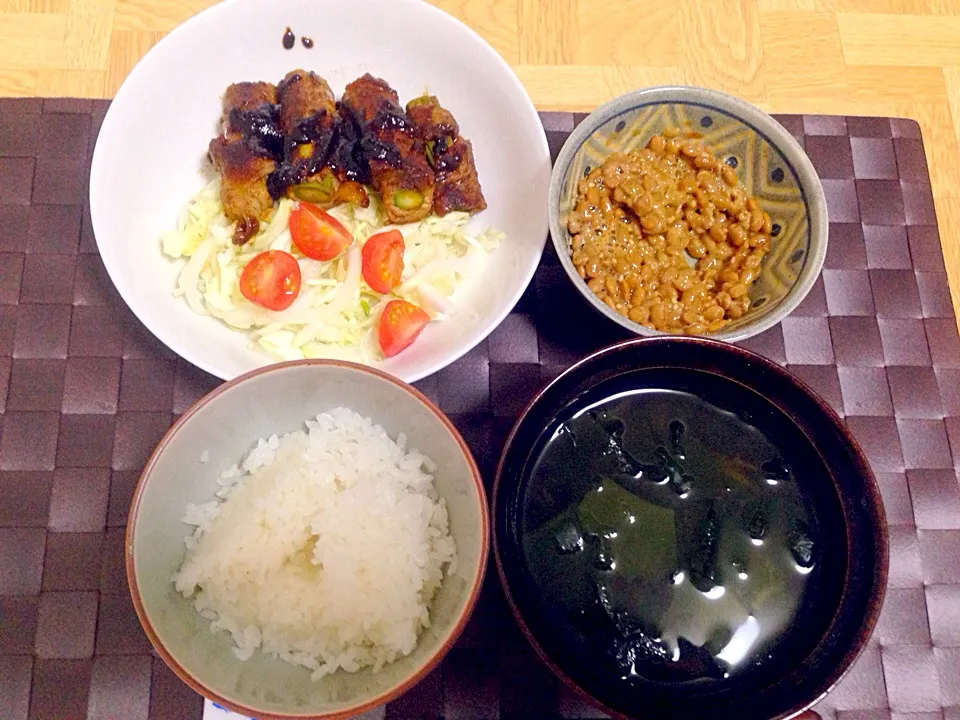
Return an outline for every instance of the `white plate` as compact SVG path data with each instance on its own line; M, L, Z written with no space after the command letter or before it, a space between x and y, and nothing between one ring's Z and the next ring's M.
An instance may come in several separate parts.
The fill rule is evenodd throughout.
M478 310L472 317L432 323L413 346L378 366L407 382L415 381L449 364L483 340L512 309L531 280L547 237L547 197L551 162L545 134L528 94L505 61L476 33L452 17L418 0L227 0L190 19L158 43L133 70L120 89L105 118L93 156L90 187L92 222L102 260L122 297L145 326L172 350L197 366L225 380L274 361L265 351L250 348L247 334L231 330L213 318L196 315L172 292L182 261L171 261L161 254L160 233L174 227L180 209L211 175L205 149L217 130L222 94L230 83L245 80L279 81L288 71L301 66L326 78L338 97L347 83L368 71L389 81L404 102L428 90L455 114L465 137L471 140L488 209L472 219L470 228L496 227L508 235L481 272L454 299ZM293 50L284 50L281 39L288 25L299 38ZM298 41L300 36L312 37L316 46L308 50Z

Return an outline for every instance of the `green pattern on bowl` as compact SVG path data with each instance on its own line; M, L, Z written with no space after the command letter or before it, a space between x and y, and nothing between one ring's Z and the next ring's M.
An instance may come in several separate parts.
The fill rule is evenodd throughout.
M627 95L599 108L580 125L568 139L555 166L551 189L551 229L555 247L568 274L581 292L601 312L639 335L661 334L613 312L588 289L570 261L570 237L565 220L576 201L578 181L613 153L642 149L651 137L670 127L698 133L718 158L734 165L739 179L779 228L750 293L751 310L712 336L727 340L740 340L758 333L776 324L799 304L817 278L825 256L827 237L826 205L822 189L811 164L795 140L772 118L746 103L717 92L693 88L656 88Z

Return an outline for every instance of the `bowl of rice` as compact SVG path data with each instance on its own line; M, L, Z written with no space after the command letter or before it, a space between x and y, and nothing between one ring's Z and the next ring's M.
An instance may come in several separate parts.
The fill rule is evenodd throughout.
M145 466L133 498L126 537L126 566L131 594L140 621L158 654L193 690L237 713L256 718L347 718L387 702L411 688L438 664L462 631L476 603L486 566L490 533L486 498L479 471L465 442L447 418L420 392L380 370L342 361L304 360L277 364L251 372L222 385L189 409L164 436Z

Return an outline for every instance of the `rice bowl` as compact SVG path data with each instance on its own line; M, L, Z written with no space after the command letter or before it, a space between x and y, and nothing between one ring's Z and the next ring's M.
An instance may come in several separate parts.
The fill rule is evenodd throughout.
M236 644L234 655L247 661L258 649L311 670L313 680L341 669L350 673L371 665L374 671L414 649L420 631L429 625L429 604L456 557L456 546L449 533L446 502L436 495L430 471L437 469L432 460L407 444L403 434L394 441L377 425L345 408L337 408L306 422L307 430L259 440L240 465L233 465L220 475L218 499L201 505L189 504L183 522L196 528L185 540L188 555L175 578L176 587L216 629L228 631Z
M350 362L303 360L272 365L223 384L188 410L164 436L146 465L135 492L127 527L126 566L135 611L158 655L194 691L239 714L259 718L347 718L392 700L425 677L454 645L476 604L486 567L489 542L489 520L483 481L467 446L450 421L422 393L385 373ZM443 577L429 602L394 584L402 573L390 571L389 596L406 596L404 622L392 626L390 620L401 617L377 607L339 608L343 612L388 620L381 627L402 628L376 673L375 661L350 673L341 668L317 677L309 662L294 664L270 653L264 643L246 659L230 632L211 630L212 612L202 616L191 599L178 592L172 579L181 573L188 554L183 539L195 529L182 523L187 505L203 506L220 495L229 496L253 477L238 465L254 447L253 468L282 446L284 435L309 435L303 421L347 407L383 430L358 423L384 441L386 465L399 463L394 479L410 478L414 483L405 490L413 519L410 547L426 545L424 566L410 572L410 585L427 588L441 572ZM350 557L397 558L397 554L372 543L351 542ZM385 634L376 637L354 636L351 647L386 647ZM350 526L326 519L331 540L353 535ZM322 662L335 661L339 641L322 646L329 655ZM266 557L268 548L257 534L255 558ZM207 508L190 515L195 522L213 514ZM261 628L261 639L273 636L273 629ZM433 542L436 562L426 563ZM427 626L422 622L421 605L426 609ZM450 545L442 529L444 513ZM404 653L418 631L412 651ZM396 483L378 482L381 489ZM256 450L262 439L267 449ZM340 658L350 667L346 652ZM456 562L449 562L455 546Z

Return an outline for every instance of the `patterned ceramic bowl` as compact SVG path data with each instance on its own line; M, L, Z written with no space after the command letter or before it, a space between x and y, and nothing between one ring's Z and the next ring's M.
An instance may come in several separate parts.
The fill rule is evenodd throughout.
M742 340L774 326L796 308L814 285L826 255L828 229L827 208L822 186L809 159L794 138L772 117L746 102L717 91L692 87L660 87L635 91L604 104L587 117L567 139L553 168L549 197L550 226L553 242L564 268L574 285L597 310L628 330L643 336L663 334L636 323L611 309L592 292L578 274L570 258L570 236L565 219L575 203L578 181L613 153L643 148L651 137L669 127L698 132L715 155L734 168L750 195L756 196L774 223L772 246L761 267L761 273L750 290L751 306L745 315L711 336L728 342Z

